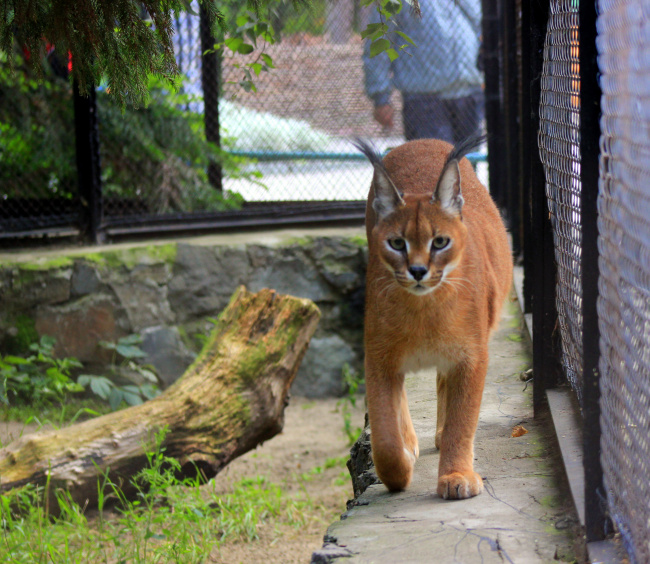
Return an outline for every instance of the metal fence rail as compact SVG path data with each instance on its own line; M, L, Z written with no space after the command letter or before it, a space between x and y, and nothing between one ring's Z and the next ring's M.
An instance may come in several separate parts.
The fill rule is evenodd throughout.
M639 0L600 1L599 32L599 62L603 95L599 209L600 295L598 305L601 335L602 447L602 456L609 509L633 562L650 562L650 544L647 539L650 520L650 481L646 478L650 472L650 190L648 186L650 175L650 54L650 36L647 31L647 3Z

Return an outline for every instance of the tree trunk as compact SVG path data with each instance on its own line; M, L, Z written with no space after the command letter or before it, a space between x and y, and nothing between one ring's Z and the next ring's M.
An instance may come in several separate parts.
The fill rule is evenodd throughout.
M158 397L145 403L61 429L42 432L19 439L0 450L0 493L29 483L46 484L49 472L49 489L66 488L77 502L94 506L97 501L97 477L105 472L129 494L129 478L147 464L146 452L154 449L156 432L166 427L167 431L163 444L166 456L175 458L181 463L184 475L193 475L199 470L207 478L212 477L233 459L274 436L282 430L289 389L320 316L318 308L309 300L280 295L265 289L254 295L241 286L234 294L228 306L220 315L207 343L194 363L179 380Z

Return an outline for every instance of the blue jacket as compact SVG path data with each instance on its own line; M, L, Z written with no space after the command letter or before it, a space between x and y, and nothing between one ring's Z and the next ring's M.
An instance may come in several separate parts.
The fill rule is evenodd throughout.
M420 0L422 19L412 16L408 2L403 0L403 8L391 24L390 40L398 47L406 43L404 39L392 31L396 29L408 35L416 45L401 51L398 58L391 63L385 51L370 59L370 40L365 41L363 58L366 94L378 105L387 104L393 87L406 94L434 93L443 98L457 98L470 95L480 91L483 81L482 73L477 69L477 63L481 31L481 0ZM380 22L379 15L375 9L369 23Z

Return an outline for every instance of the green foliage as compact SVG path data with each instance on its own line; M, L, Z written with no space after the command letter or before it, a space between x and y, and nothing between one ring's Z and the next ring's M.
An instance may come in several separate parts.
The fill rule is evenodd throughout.
M47 425L53 428L60 428L78 421L96 417L110 412L110 406L105 402L97 398L88 398L76 396L69 396L64 403L55 403L48 405L27 405L19 404L4 406L0 414L0 419L4 421L17 421L25 424L36 423L39 429ZM4 446L0 442L0 447Z
M346 396L337 402L337 407L340 409L343 416L343 429L348 439L349 446L353 445L363 430L361 427L353 427L352 422L352 416L351 409L356 407L357 396L359 387L363 381L363 377L359 375L346 363L342 368L342 372L343 380L347 388Z
M161 80L151 76L147 79L147 107L139 110L132 107L121 108L103 87L97 92L97 99L100 129L103 191L105 199L125 199L139 203L147 212L158 214L173 211L217 211L240 208L243 200L238 194L218 192L209 183L206 170L210 162L220 163L226 176L233 178L246 177L254 181L261 176L258 172L242 172L249 160L229 155L227 151L231 140L223 139L222 148L205 140L203 115L188 109L196 100L172 90ZM71 88L67 81L50 73L45 80L39 81L20 56L15 54L15 73L0 65L0 198L16 198L25 197L25 186L29 187L28 197L74 199L77 193L74 121Z
M98 85L104 75L120 106L128 102L137 106L145 100L148 75L155 74L172 83L178 76L178 69L174 55L172 42L174 14L190 10L190 0L166 0L162 2L151 0L73 0L54 2L44 0L38 1L11 0L0 7L0 50L10 54L15 41L29 50L31 64L38 73L45 74L42 54L45 49L45 41L55 45L59 53L70 53L73 62L72 73L84 93L92 82ZM225 25L217 0L198 0L205 11L214 34L218 34ZM252 4L259 6L261 0L251 0Z
M31 186L33 197L57 197L71 199L76 192L75 149L72 90L66 81L54 75L50 66L45 79L39 79L29 67L21 55L12 52L10 57L0 51L0 197L24 197L24 186ZM9 70L8 60L14 70Z
M236 18L237 26L232 35L224 41L223 45L233 53L245 55L253 53L258 47L258 38L264 41L264 45L275 43L275 33L273 27L253 12L248 11ZM257 92L253 76L259 76L261 72L267 72L274 67L271 56L262 50L254 60L243 63L233 63L234 67L242 70L242 78L238 83L246 92Z
M288 498L279 486L262 477L240 480L229 495L220 495L210 486L202 487L199 479L180 479L176 477L180 468L178 461L165 455L163 445L167 430L163 429L157 434L154 448L147 452L148 465L129 481L138 494L135 499L127 498L122 489L105 475L98 479L98 510L96 519L89 519L83 507L74 502L68 492L59 489L55 493L58 514L54 517L43 499L47 488L30 486L4 494L0 499L0 528L2 532L0 547L0 560L4 562L135 562L183 562L191 563L207 561L211 551L227 540L251 541L259 537L259 529L271 520L298 528L306 522L306 510L310 508L310 500ZM114 504L116 513L105 511L109 500Z
M121 358L121 367L139 375L146 382L140 385L133 384L117 385L114 380L119 377L119 373L113 373L113 380L103 376L84 374L80 375L77 381L83 388L89 388L91 392L103 400L108 402L112 410L118 410L123 403L132 406L141 404L147 400L152 399L161 393L157 386L158 380L151 366L140 365L134 360L147 355L138 346L142 341L140 335L134 334L120 339L115 343L101 341L99 345L114 352L112 365L114 366L117 358Z
M127 105L142 106L147 98L149 76L153 75L165 81L168 87L178 88L180 75L173 49L173 18L183 11L198 17L191 7L191 0L167 0L160 2L149 0L65 0L54 2L47 0L10 0L0 5L0 56L11 54L15 44L24 46L30 54L29 63L38 78L49 74L49 65L45 56L47 47L54 45L64 65L69 55L72 61L72 74L83 93L87 93L90 86L104 81L122 109ZM322 33L327 5L323 0L274 0L198 0L205 13L214 37L220 42L228 30L231 39L242 39L242 43L233 49L240 53L251 52L244 46L245 36L268 39L274 32L294 33L304 31L315 34ZM400 11L404 0L362 0L362 5L375 4L381 15L387 20ZM241 82L243 87L253 89L254 83L247 73L259 74L264 68L272 68L272 64L259 59L243 66L244 76ZM0 131L6 139L13 138L13 145L19 145L21 139L12 131L0 126ZM394 46L384 47L382 42L374 48L388 52L391 57L399 55ZM312 18L303 18L300 7L313 7ZM419 12L418 0L407 0L414 11ZM12 72L15 68L15 61L10 56L7 61Z
M136 374L146 382L140 385L131 384L119 385L104 376L88 375L80 375L76 382L72 379L71 370L83 366L77 359L70 357L60 359L54 357L55 338L43 335L38 343L33 343L28 347L33 354L26 357L10 355L0 356L0 401L7 407L20 406L22 411L29 405L35 408L37 413L45 407L56 403L64 405L72 395L82 392L88 388L96 396L109 403L110 407L115 410L125 403L129 405L138 405L159 395L158 380L151 367L137 363L135 359L141 358L146 355L138 346L142 341L138 334L119 339L117 343L100 342L101 346L114 352L114 363L119 357L121 366ZM81 413L74 415L75 420ZM35 415L34 420L41 420ZM89 411L82 408L81 412Z
M6 405L11 403L26 404L46 405L55 401L62 402L66 399L68 395L83 391L82 387L71 379L70 369L81 367L81 363L73 358L56 359L53 355L55 339L44 335L39 342L31 345L30 350L34 353L25 358L9 355L0 358L0 401Z
M380 17L380 22L368 24L365 29L361 32L361 38L371 40L370 53L370 58L374 57L385 51L391 62L398 58L401 52L410 45L415 47L415 44L409 36L403 32L398 30L394 30L394 34L407 42L400 45L395 44L395 38L389 34L389 23L392 18L400 13L404 7L402 2L406 1L410 7L418 16L420 13L419 1L415 0L361 0L362 6L366 6L375 5Z

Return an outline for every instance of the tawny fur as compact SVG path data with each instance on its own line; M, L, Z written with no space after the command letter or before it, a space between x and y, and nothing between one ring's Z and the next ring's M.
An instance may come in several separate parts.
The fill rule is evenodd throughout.
M439 140L419 140L407 143L391 151L383 160L384 170L375 162L375 175L368 199L366 222L369 247L365 324L366 385L373 457L379 479L392 491L404 489L410 484L415 461L419 453L417 440L410 417L404 385L404 371L422 368L437 368L438 404L436 442L440 455L437 491L443 498L466 498L479 494L483 488L482 479L473 469L473 445L488 362L488 337L498 322L502 305L510 291L512 276L512 259L505 228L498 210L466 158L451 163L460 173L460 188L464 202L456 200L460 214L453 208L443 209L443 203L435 198L434 193L452 146ZM386 182L382 175L387 175L400 195L395 196L394 208L373 207L376 191L386 190ZM421 288L413 288L417 282L406 270L413 265L426 268L428 278L420 282ZM442 253L432 248L432 239L439 236L451 238L451 246ZM408 252L396 252L386 241L402 237L409 245ZM455 263L455 267L441 280L445 267Z

